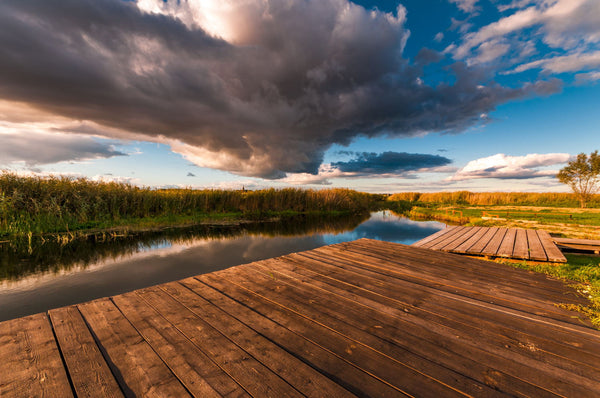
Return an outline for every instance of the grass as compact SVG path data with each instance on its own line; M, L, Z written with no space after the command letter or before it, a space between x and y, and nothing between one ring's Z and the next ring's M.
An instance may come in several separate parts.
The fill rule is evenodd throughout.
M384 196L364 193L346 189L307 190L287 188L278 190L272 189L253 191L176 189L159 190L112 182L97 182L85 179L26 177L3 171L0 175L0 237L21 236L32 234L59 233L129 226L142 227L201 223L208 220L267 219L274 216L296 214L354 214L366 212L383 202Z
M567 258L567 263L533 263L525 261L521 262L509 262L505 260L498 259L497 262L508 264L515 267L542 273L564 280L581 293L585 294L590 301L590 306L558 304L560 307L580 312L590 318L592 323L596 328L600 329L600 257L571 254L564 254Z
M490 206L530 206L561 207L574 208L579 207L579 202L576 196L572 193L533 193L511 192L480 192L459 191L455 192L444 192L428 193L410 192L398 193L390 196L388 199L393 201L402 200L427 204L465 205ZM600 195L592 195L592 199L587 204L587 208L600 208Z

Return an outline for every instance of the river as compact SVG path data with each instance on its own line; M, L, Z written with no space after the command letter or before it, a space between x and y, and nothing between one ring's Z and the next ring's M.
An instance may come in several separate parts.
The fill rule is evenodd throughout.
M65 242L50 239L0 243L0 321L28 315L59 307L114 295L141 288L227 268L233 266L315 248L326 245L365 238L410 244L444 228L444 224L432 221L413 221L387 211L374 213L361 217L297 217L280 221L221 226L217 225L170 229L109 239L99 236Z

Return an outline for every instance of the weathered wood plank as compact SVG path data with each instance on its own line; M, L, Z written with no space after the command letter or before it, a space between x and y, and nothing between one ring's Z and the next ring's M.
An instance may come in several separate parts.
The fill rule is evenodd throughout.
M466 240L458 246L453 249L452 252L457 253L467 253L471 247L477 243L485 234L487 232L486 228L478 227L474 227L474 233Z
M515 242L512 253L511 257L515 258L528 260L530 258L529 253L529 247L526 230L519 228L516 231Z
M447 234L445 238L438 241L434 244L428 247L429 249L434 250L443 250L441 249L450 244L469 232L469 229L466 227L456 227L452 230L457 232L451 234Z
M414 243L412 244L413 246L422 247L426 247L427 244L432 241L443 235L447 234L453 228L455 228L453 226L449 226L445 228Z
M54 329L57 341L68 370L73 386L78 397L120 397L124 396L119 386L79 311L74 305L48 311Z
M214 289L194 278L189 278L179 282L227 314L231 314L241 322L255 330L276 344L324 374L328 375L331 379L345 388L350 392L359 396L396 395L397 391L373 376L361 370L333 353L329 350L285 328ZM171 288L168 284L166 288Z
M549 261L556 262L567 262L566 258L554 243L551 237L547 231L543 230L537 230L538 236L543 246Z
M126 317L188 390L196 397L218 397L222 396L241 397L250 396L192 342L178 330L176 325L171 324L145 302L137 292L133 292L113 297L113 301Z
M508 228L508 229L497 251L496 256L501 257L511 257L514 249L517 229L515 228Z
M334 295L330 292L313 287L311 283L298 283L298 279L293 279L278 271L280 267L279 261L270 266L261 261L227 273L228 278L236 277L240 284L250 291L267 298L282 306L315 319L320 323L371 348L418 369L423 373L445 384L450 385L463 392L472 395L495 395L480 378L477 383L473 379L437 363L433 358L440 355L438 344L429 344L428 358L413 353L412 344L406 344L407 337L401 320L362 305L358 302ZM429 342L416 338L411 342L424 346ZM455 355L454 361L465 359Z
M560 244L571 244L584 245L595 246L600 247L600 240L581 239L561 238L556 237L552 237L552 239L555 243Z
M139 291L140 295L167 320L171 323L178 326L179 330L208 356L222 369L240 385L253 396L276 397L286 396L293 397L302 397L301 393L247 352L243 350L232 341L163 290L158 288L150 288Z
M354 396L349 391L341 387L319 372L279 346L258 333L248 326L213 305L189 289L178 283L169 283L160 287L187 308L199 316L213 327L225 335L237 345L285 380L304 395L312 397L319 397L324 395L330 397L350 397Z
M395 244L389 245L385 242L373 247L368 240L358 240L347 246L345 244L341 246L346 250L356 251L360 254L371 253L376 253L392 260L402 258L421 262L421 268L443 269L454 272L455 278L491 282L500 286L509 285L518 288L526 294L533 293L550 301L559 299L563 303L566 297L568 303L587 305L589 302L585 296L574 289L565 289L564 281L547 275L528 270L520 269L504 264L492 264L487 261L459 256L450 256L444 253Z
M381 312L369 306L366 301L348 299L342 296L333 295L331 291L315 288L312 283L299 283L298 278L288 277L289 273L282 273L280 263L271 262L271 266L260 262L252 264L252 270L245 266L243 271L249 275L263 274L260 280L257 276L244 279L247 287L301 313L313 310L319 314L319 321L327 325L333 324L335 319L342 321L344 335L354 335L357 340L383 351L396 358L401 358L424 372L431 372L443 381L445 376L452 377L451 373L436 368L432 363L438 363L451 369L460 370L460 374L479 381L481 385L475 384L456 375L453 385L463 392L470 394L491 396L491 391L484 392L490 380L482 375L492 372L497 376L492 384L494 389L502 391L512 391L518 386L519 391L532 395L543 394L545 390L538 386L554 384L553 392L573 395L585 394L594 384L591 379L572 374L566 380L562 380L570 373L543 362L526 360L522 355L515 360L507 360L500 356L486 352L488 348L481 340L469 344L457 338L455 333L445 334L432 333L429 329L406 323L406 313L398 311L396 316L389 314L390 310L398 309L393 302L389 302L385 312ZM362 338L355 329L366 331ZM412 351L418 351L418 357L413 356ZM363 283L363 276L355 279ZM398 351L399 347L407 351ZM487 368L480 366L487 363ZM385 344L382 340L393 344ZM579 386L587 386L582 390ZM527 379L529 383L522 382Z
M478 227L462 227L468 230L465 233L458 238L453 241L442 248L440 250L446 251L449 252L454 252L456 248L472 237L478 230Z
M0 323L0 397L31 397L35 396L64 397L72 397L73 393L66 374L47 314L37 314L22 318L6 321Z
M473 254L481 254L486 246L497 232L499 228L494 227L492 228L486 228L483 236L474 244L469 249L466 253Z
M536 261L547 261L548 259L536 231L528 229L527 234L528 245L530 250L530 259Z
M341 252L328 254L335 257L337 262L340 257L352 262L361 261L361 264L389 276L402 279L425 286L433 287L441 291L450 292L489 303L499 303L503 306L536 315L542 316L577 325L578 321L571 318L572 312L556 308L552 303L532 297L520 296L514 294L523 291L509 286L502 289L493 284L489 284L482 289L480 283L465 279L457 279L452 272L443 272L421 267L425 261L412 262L413 266L398 267L399 264L411 265L404 258L392 259L376 255L359 253L355 251L351 254L340 251ZM297 254L306 257L315 257L314 253L327 248L323 248L309 252ZM373 262L373 258L378 259Z
M589 353L600 353L597 339L591 342L562 329L549 328L547 324L538 324L525 317L517 317L499 307L494 311L481 307L477 301L462 299L458 296L418 286L412 287L403 282L379 276L371 271L355 268L353 271L361 275L370 275L377 280L371 283L367 280L361 279L361 287L355 286L351 277L352 271L346 269L335 271L336 265L319 269L318 264L310 263L303 259L297 263L291 258L286 258L285 263L278 262L277 267L310 279L310 284L356 301L361 301L380 311L401 317L408 321L464 342L471 342L472 346L486 349L495 348L489 351L495 355L526 364L524 355L579 374L583 374L593 380L600 378L600 370L588 365L600 362L600 357ZM413 331L419 333L414 326L408 326L401 331ZM440 338L431 338L430 341L439 342ZM535 347L537 350L529 350L525 347ZM468 351L460 351L468 356Z
M268 299L245 288L237 283L238 279L225 281L211 274L206 274L196 277L201 281L230 296L268 318L320 345L326 347L337 355L351 361L354 365L375 376L389 385L395 387L399 393L420 396L431 394L440 394L444 396L465 396L456 390L434 378L429 377L410 365L396 360L339 332L335 328L331 328L321 324L312 314L302 314Z
M481 252L482 255L495 256L498 252L501 245L508 230L507 228L498 228L494 234L486 245Z
M110 300L106 298L82 304L77 306L98 342L108 360L112 370L125 394L148 397L163 397L168 396L187 397L191 396L188 392L155 352Z
M454 227L443 229L444 234L439 234L436 238L428 242L421 246L421 247L430 249L435 246L446 240L450 239L454 236L458 235L463 231L463 227L459 226L452 226Z

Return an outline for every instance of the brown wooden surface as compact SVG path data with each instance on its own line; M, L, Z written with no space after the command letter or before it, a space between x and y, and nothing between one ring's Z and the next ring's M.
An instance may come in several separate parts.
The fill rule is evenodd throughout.
M557 238L553 237L552 240L560 247L598 253L600 250L600 240L575 239Z
M362 239L261 261L69 307L0 323L0 396L82 396L309 397L482 396L528 396L593 397L600 391L600 334L583 315L559 308L556 304L589 305L585 298L562 282L548 276L446 252L426 249L427 244L463 252L486 249L498 253L509 231L511 255L534 258L545 254L542 237L531 231L456 227L427 240L419 247Z
M49 311L50 316L58 344L66 365L76 393L78 397L123 397L123 394L109 367L94 340L78 309L74 305Z
M21 397L47 396L52 397L68 397L73 396L47 314L37 314L26 317L0 323L0 396Z
M549 262L566 262L566 259L554 242L557 238L551 238L547 232L542 230L528 230L517 228L464 227L458 226L439 231L413 244L413 246L462 254L489 256Z

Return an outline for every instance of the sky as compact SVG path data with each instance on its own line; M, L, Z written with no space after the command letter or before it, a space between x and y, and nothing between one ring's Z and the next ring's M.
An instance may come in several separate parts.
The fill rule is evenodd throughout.
M315 189L341 187L379 193L471 190L483 191L567 192L554 176L575 155L600 149L600 1L596 0L186 0L2 0L0 10L0 169L27 175L62 175L156 187L247 189L298 187Z

